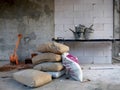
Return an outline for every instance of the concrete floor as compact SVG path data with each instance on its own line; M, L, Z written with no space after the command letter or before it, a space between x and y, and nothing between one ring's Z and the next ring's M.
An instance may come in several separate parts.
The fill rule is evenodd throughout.
M14 70L15 71L4 72L0 72L0 90L120 90L120 65L118 64L114 64L116 65L81 65L83 69L84 80L85 81L81 83L81 82L76 81L72 79L65 79L65 76L62 77L58 79L54 79L53 81L48 84L45 85L41 87L35 88L31 88L23 85L17 82L11 77L13 72L17 72ZM90 67L96 68L97 67L97 70L90 70ZM98 69L98 67L104 67L104 70L100 69ZM0 65L6 64L4 62L0 62ZM91 81L87 81L88 78Z

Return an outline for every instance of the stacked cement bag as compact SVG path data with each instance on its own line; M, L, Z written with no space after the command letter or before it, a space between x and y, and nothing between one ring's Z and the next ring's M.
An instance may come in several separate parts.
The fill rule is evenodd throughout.
M53 78L57 78L61 76L63 73L64 75L65 70L64 72L64 66L62 64L61 59L62 61L61 55L64 53L69 51L69 47L65 45L59 43L53 42L50 42L42 44L37 48L38 53L39 52L41 53L36 56L32 58L32 62L35 66L34 67L35 70L39 70L42 71L47 72L52 75Z
M23 70L13 73L13 78L17 81L21 83L30 87L38 87L46 84L52 81L52 78L50 74L40 71L31 69L25 69L27 70Z
M61 55L56 54L52 53L41 53L36 56L32 58L32 63L34 64L38 64L44 62L56 62L61 61Z
M65 45L59 43L53 42L47 42L49 43L45 43L39 46L37 50L40 52L49 52L57 54L61 54L60 55L64 53L69 51L69 47Z
M59 62L44 62L46 63L42 63L35 66L34 69L44 71L49 71L54 72L61 71L63 69L63 65Z

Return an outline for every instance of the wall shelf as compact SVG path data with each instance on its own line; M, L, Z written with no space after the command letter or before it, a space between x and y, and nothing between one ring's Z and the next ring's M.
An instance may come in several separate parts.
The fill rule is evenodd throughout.
M80 39L58 39L52 38L52 41L61 42L97 42L106 41L104 42L109 41L113 42L116 41L120 41L120 39L90 39L86 40L82 39L84 40Z

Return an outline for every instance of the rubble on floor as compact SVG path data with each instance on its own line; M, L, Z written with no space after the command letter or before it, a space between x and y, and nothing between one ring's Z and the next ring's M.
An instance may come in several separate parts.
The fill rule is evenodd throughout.
M31 64L27 64L21 63L18 65L6 64L0 67L0 72L4 72L13 70L17 69L16 70L26 69L31 68L34 66Z

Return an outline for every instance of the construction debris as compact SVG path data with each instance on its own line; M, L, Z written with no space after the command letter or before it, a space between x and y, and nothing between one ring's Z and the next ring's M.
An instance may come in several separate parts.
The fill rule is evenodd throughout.
M18 65L15 65L7 64L0 67L0 72L4 72L14 70L18 70L31 68L34 66L30 64L26 64L22 63Z

